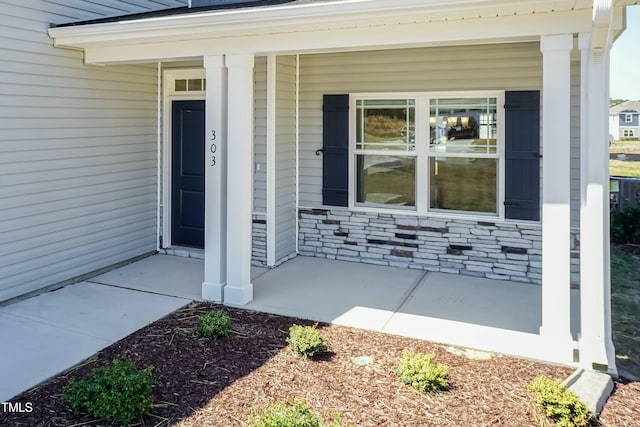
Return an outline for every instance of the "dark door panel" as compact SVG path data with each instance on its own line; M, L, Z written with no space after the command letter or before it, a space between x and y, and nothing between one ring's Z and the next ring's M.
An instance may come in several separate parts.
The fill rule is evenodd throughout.
M203 100L173 101L172 106L172 237L172 245L204 248L204 206L205 202L204 189L204 170L205 166L204 151L205 121L205 103Z

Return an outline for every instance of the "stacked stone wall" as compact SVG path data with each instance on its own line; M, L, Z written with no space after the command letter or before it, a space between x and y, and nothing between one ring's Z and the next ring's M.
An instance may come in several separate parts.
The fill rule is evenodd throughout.
M381 213L358 212L340 209L299 209L299 253L303 255L389 266L468 275L488 278L540 284L542 275L542 247L541 228L539 224L530 224L487 221L424 218L415 216ZM577 266L577 236L572 236L572 282L579 278Z
M263 215L255 215L254 213L252 223L252 258L251 262L253 266L265 267L267 264L267 242L266 221L266 217Z

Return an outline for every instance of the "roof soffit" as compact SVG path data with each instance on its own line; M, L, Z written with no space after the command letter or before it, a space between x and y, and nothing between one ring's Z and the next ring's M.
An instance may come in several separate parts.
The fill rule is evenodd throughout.
M591 0L571 0L526 2L509 0L458 0L454 1L432 0L396 0L392 2L379 0L346 0L338 2L317 2L245 9L237 9L118 22L55 28L50 29L49 33L57 46L84 48L94 46L114 46L119 44L160 42L222 37L231 37L290 32L305 32L325 30L438 22L452 22L476 19L567 12L591 9Z

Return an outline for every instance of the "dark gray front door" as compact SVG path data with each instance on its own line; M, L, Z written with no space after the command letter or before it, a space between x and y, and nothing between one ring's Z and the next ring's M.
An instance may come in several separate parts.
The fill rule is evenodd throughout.
M204 188L205 184L204 177L205 162L204 155L205 115L205 100L191 100L187 101L173 101L172 106L172 235L172 245L186 246L204 248L204 209L205 203Z

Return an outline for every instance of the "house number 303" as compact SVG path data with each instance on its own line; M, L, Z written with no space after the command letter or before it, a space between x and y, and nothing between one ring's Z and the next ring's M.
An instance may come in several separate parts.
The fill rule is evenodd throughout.
M212 167L216 165L216 155L217 149L216 138L217 140L216 130L212 130L211 132L210 145L210 166L213 166Z

